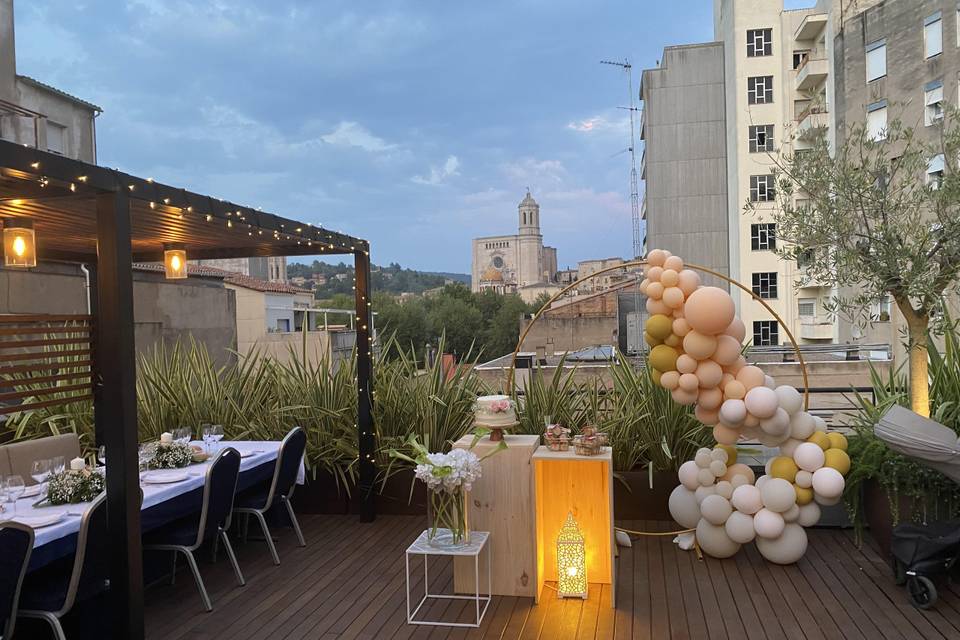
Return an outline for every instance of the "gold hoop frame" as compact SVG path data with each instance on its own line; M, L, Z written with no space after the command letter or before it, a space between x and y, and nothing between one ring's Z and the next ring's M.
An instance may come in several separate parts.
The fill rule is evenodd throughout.
M774 318L783 329L791 343L800 366L804 387L804 410L809 410L809 383L806 365L798 344L789 328L778 313L773 310L770 305L743 284L725 275L708 268L698 265L685 263L683 267L716 277L744 291L754 300L763 306ZM511 394L515 381L516 359L527 336L535 324L557 299L580 284L605 273L616 270L647 266L648 262L644 260L637 260L602 269L572 283L562 289L550 298L537 312L521 334L512 356L507 382L507 392Z

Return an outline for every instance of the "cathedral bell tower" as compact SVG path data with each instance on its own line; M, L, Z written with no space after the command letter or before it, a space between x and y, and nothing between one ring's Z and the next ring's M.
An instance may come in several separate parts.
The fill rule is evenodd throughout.
M532 197L528 189L526 195L520 203L518 207L519 215L519 235L540 235L539 216L539 212L540 208L538 204Z

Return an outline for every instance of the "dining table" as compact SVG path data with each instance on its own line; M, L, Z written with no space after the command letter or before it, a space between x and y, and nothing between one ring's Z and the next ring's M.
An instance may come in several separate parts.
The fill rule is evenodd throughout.
M200 511L206 474L218 450L230 446L242 455L236 491L242 491L272 478L281 441L225 441L213 446L212 454L208 460L179 469L149 470L140 474L143 499L141 510L141 531L145 533L192 513ZM14 520L34 528L35 538L28 571L35 570L74 553L82 517L91 503L81 503L60 505L38 504L39 495L23 495L17 502L15 514L11 512L9 502L6 511L0 514L0 520ZM297 483L302 485L305 481L305 468L301 459ZM206 446L195 441L193 445Z

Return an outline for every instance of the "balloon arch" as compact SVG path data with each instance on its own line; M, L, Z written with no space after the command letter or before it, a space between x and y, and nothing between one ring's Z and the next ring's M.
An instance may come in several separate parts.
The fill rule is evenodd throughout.
M543 305L522 333L512 358L507 387L513 387L517 356L531 328L556 300L587 280L618 269L643 267L645 277L639 285L640 293L647 296L646 308L650 315L645 326L645 339L650 348L647 363L655 382L670 392L675 402L694 407L695 418L713 430L716 447L699 449L693 460L684 462L678 470L679 483L668 500L672 517L696 537L697 546L712 557L725 558L734 555L742 545L755 541L759 551L767 560L784 565L798 561L807 550L806 528L819 522L821 507L839 503L850 467L846 438L840 433L827 433L825 420L809 413L809 384L805 363L795 338L778 314L762 299L743 284L707 268L688 263L664 250L654 249L643 259L600 270L562 289ZM729 293L721 288L702 285L699 272L709 274L745 291L777 320L792 344L802 373L804 393L789 385L778 385L758 367L747 364L742 352L746 330ZM736 461L736 443L743 437L780 450L780 454L767 462L764 476L757 478L750 466Z

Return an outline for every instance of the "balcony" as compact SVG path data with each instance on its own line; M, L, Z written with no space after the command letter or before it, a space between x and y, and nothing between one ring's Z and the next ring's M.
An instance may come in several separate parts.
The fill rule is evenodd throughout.
M825 13L811 14L804 17L793 38L799 41L808 41L813 40L823 31L827 24L829 16Z
M829 75L829 66L827 58L817 58L813 59L807 58L797 71L796 84L796 90L801 91L808 91L823 83Z
M820 316L809 316L800 318L800 335L801 339L810 340L832 340L834 336L834 323L827 318Z
M798 148L804 148L804 143L808 143L812 141L820 131L829 127L829 114L823 107L810 107L800 113L797 119L797 134Z

